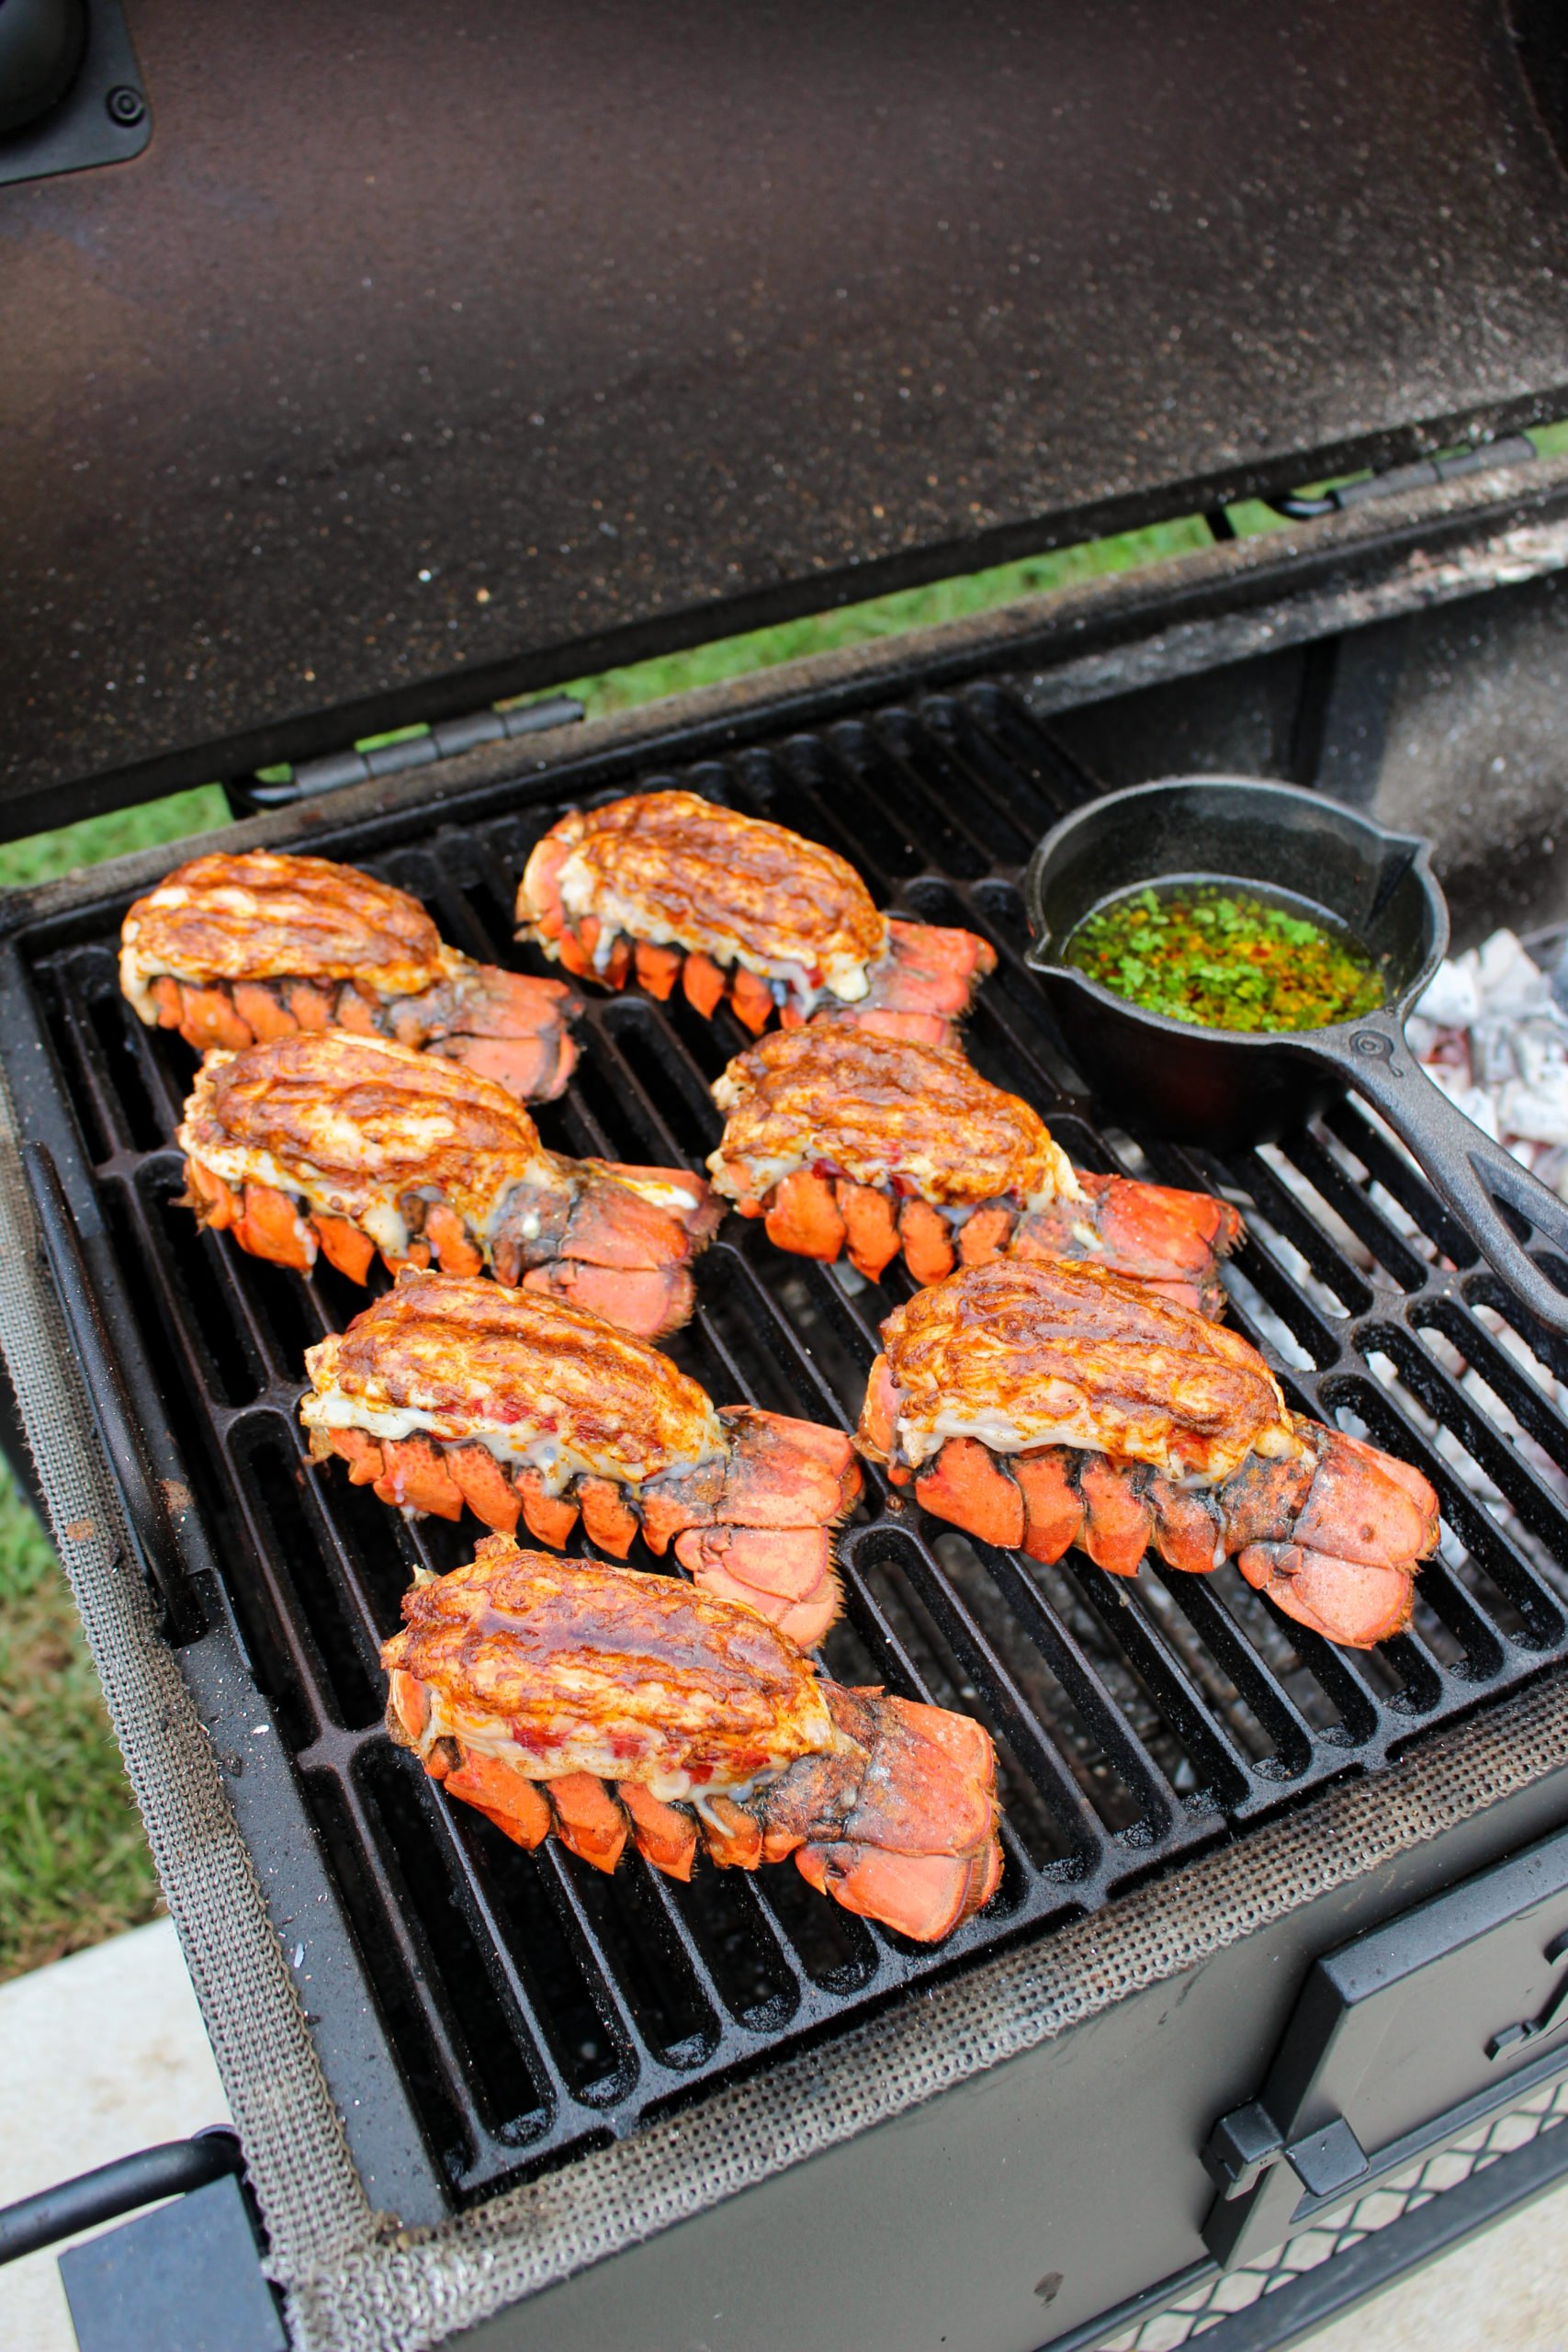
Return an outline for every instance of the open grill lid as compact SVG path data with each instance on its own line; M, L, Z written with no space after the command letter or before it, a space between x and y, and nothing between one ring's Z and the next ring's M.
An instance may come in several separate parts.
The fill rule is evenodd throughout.
M705 0L651 12L633 0L477 0L250 11L144 0L130 14L154 129L134 163L0 187L14 331L4 341L0 829L10 832L455 710L608 662L1560 411L1568 404L1568 188L1500 0L1316 0L1282 11L1245 0L859 5L739 9Z

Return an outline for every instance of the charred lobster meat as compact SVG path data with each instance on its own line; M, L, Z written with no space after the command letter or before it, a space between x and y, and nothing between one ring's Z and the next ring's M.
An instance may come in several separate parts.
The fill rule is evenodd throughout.
M1000 1261L960 1272L911 1298L882 1325L885 1352L874 1363L856 1442L934 1515L991 1543L1052 1563L1077 1543L1102 1570L1133 1577L1150 1546L1174 1568L1203 1574L1233 1557L1245 1578L1294 1620L1338 1644L1365 1648L1403 1630L1412 1615L1415 1574L1438 1540L1438 1496L1419 1472L1361 1441L1290 1412L1265 1362L1244 1339L1118 1276L1087 1265Z
M655 1349L549 1295L442 1275L405 1272L392 1290L305 1356L311 1386L299 1408L315 1458L342 1457L355 1484L370 1484L386 1502L457 1520L466 1505L493 1530L511 1535L521 1521L539 1543L564 1546L580 1520L594 1545L624 1559L638 1532L656 1556L669 1550L705 1590L747 1603L801 1649L819 1643L840 1611L831 1532L858 1498L863 1481L850 1440L840 1431L745 1407L716 1408L704 1390Z
M916 1281L930 1284L954 1270L1006 1258L1080 1260L1113 1269L1213 1317L1224 1311L1218 1261L1239 1238L1242 1219L1230 1204L1208 1195L1074 1170L1030 1104L983 1080L959 1048L882 1035L844 1019L822 1017L795 1031L773 1033L731 1061L712 1091L728 1118L723 1139L707 1162L716 1189L750 1217L764 1216L769 1238L780 1248L829 1261L842 1255L874 1282L901 1252Z
M723 1210L704 1180L686 1171L571 1159L544 1148L529 1114L503 1087L466 1067L373 1037L327 1030L206 1057L176 1137L186 1157L187 1202L206 1227L229 1230L249 1252L308 1272L320 1253L348 1277L363 1283L378 1251L394 1272L406 1263L496 1278L569 1298L645 1337L662 1336L686 1320L695 1298L690 1262L710 1239Z
M817 1892L917 1941L940 1941L990 1898L1001 1879L994 1751L987 1733L970 1718L868 1690L846 1690L818 1679L806 1660L750 1609L666 1577L525 1551L495 1535L481 1542L473 1562L414 1588L402 1600L406 1625L380 1653L390 1680L388 1729L450 1794L476 1808L520 1847L532 1849L552 1835L587 1864L613 1872L629 1846L660 1872L688 1881L700 1850L716 1865L750 1870L790 1858Z
M186 863L130 908L121 927L121 989L143 1022L176 1030L194 1048L236 1050L289 1035L334 1028L380 1035L455 1060L502 1083L520 1100L549 1100L563 1091L577 1059L569 1027L581 1002L563 983L481 965L444 944L420 901L359 870L317 857L254 852L209 854Z
M894 919L880 913L853 868L833 852L770 821L746 817L687 791L640 794L561 819L536 844L527 862L517 901L518 933L577 976L618 989L632 977L661 1001L677 987L705 1018L727 995L740 1022L759 1035L776 1013L784 1026L797 1026L820 1006L853 1008L856 1016L891 1034L943 1041L968 1006L976 985L995 967L995 950L976 934Z

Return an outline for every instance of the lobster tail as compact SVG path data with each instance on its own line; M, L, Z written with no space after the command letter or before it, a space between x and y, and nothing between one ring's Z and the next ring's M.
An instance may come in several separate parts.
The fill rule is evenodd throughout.
M316 1457L345 1460L351 1478L396 1506L457 1519L466 1506L496 1532L511 1536L521 1522L540 1544L565 1545L579 1521L598 1549L624 1559L639 1532L656 1557L670 1551L702 1589L747 1605L801 1648L815 1647L838 1616L841 1598L833 1563L833 1530L858 1498L862 1477L851 1441L840 1431L740 1406L716 1411L700 1386L627 1331L529 1288L511 1293L491 1283L409 1274L339 1336L321 1341L306 1357L313 1389L300 1407ZM385 1434L388 1419L415 1409L434 1426L395 1437ZM533 1400L545 1396L545 1408L536 1426Z
M1299 1623L1341 1645L1366 1647L1399 1631L1410 1621L1416 1575L1438 1541L1438 1498L1419 1471L1339 1430L1285 1412L1276 1384L1246 1341L1112 1275L1058 1264L1034 1272L997 1265L964 1274L911 1300L883 1326L886 1351L873 1365L856 1442L898 1485L912 1478L921 1506L983 1540L1052 1563L1076 1544L1104 1571L1133 1577L1150 1547L1174 1569L1201 1575L1233 1558L1248 1582ZM965 1418L988 1435L941 1435Z
M630 1575L591 1561L558 1563L491 1538L469 1564L404 1599L405 1629L381 1653L389 1675L389 1730L446 1787L526 1849L552 1835L592 1867L613 1872L630 1843L652 1868L686 1880L700 1851L719 1867L752 1870L793 1857L810 1884L848 1908L922 1942L942 1939L993 1894L1001 1875L994 1748L979 1724L923 1704L818 1681L802 1658L749 1610L661 1577Z

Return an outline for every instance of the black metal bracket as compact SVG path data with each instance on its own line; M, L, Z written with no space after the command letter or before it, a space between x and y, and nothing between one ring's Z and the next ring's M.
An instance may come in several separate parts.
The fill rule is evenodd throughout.
M0 2266L81 2232L169 2197L186 2193L244 2168L238 2135L227 2127L213 2127L185 2140L161 2143L115 2161L0 2210Z
M1540 2013L1533 2019L1520 2021L1505 2027L1488 2040L1484 2048L1489 2060L1495 2061L1528 2043L1546 2037L1568 2021L1568 1974L1564 1975ZM1568 1955L1568 1933L1555 1939L1546 1948L1542 1957L1552 1965Z
M1337 2197L1370 2175L1371 2161L1346 2119L1337 2116L1325 2126L1289 2142L1260 2101L1252 2101L1218 2120L1201 2154L1204 2167L1219 2190L1223 2205L1249 2196L1270 2173L1278 2175L1270 2186L1288 2196L1292 2215L1302 2191L1314 2198ZM1225 2229L1212 2216L1204 2236L1215 2254ZM1292 2190L1279 2168L1285 2165L1297 2187ZM1269 2199L1271 2209L1282 2200L1276 2197Z
M263 2273L255 2218L241 2178L231 2173L62 2252L58 2266L80 2352L288 2352L288 2340L276 2296Z
M1224 2268L1254 2264L1354 2191L1371 2188L1568 2069L1568 2044L1555 2038L1568 2022L1568 1974L1543 1992L1543 1973L1568 1959L1568 1932L1560 1926L1568 1889L1568 1833L1562 1832L1315 1962L1258 2097L1219 2118L1200 2154L1218 2194L1201 2231L1210 2256ZM1443 2065L1418 2064L1438 2016L1449 2029ZM1524 1998L1533 2004L1528 2015L1499 2025ZM1423 2113L1422 2090L1431 2091L1436 2113Z
M289 778L271 781L254 776L234 780L224 787L231 806L239 815L290 805L366 781L431 765L484 744L522 738L582 721L585 707L570 696L556 694L508 710L487 707L365 752L354 748L296 765Z
M85 44L80 66L66 94L39 120L0 141L0 185L65 174L131 159L144 150L152 135L152 119L142 78L119 0L88 0Z
M0 2266L130 2213L138 2218L64 2252L59 2265L80 2352L207 2352L220 2343L227 2352L287 2352L288 2341L276 2301L261 2269L262 2232L245 2178L242 2144L231 2128L221 2126L130 2154L0 2210Z

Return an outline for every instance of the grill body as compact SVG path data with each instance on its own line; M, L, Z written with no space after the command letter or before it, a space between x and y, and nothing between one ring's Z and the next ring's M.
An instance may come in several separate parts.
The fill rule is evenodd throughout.
M906 2116L606 2263L461 2337L466 2352L601 2352L607 2345L666 2352L702 2343L731 2352L767 2352L786 2313L790 2338L810 2352L836 2352L848 2342L883 2347L986 2346L987 2352L1094 2352L1129 2320L1209 2267L1201 2232L1215 2191L1198 2157L1217 2116L1252 2096L1292 2009L1307 1954L1337 1945L1568 1819L1568 1771L1561 1765L1530 1792L1345 1887L1314 1897L1304 1881L1288 1916Z
M300 1349L360 1303L329 1271L305 1283L193 1231L168 1140L192 1064L183 1046L136 1023L116 993L112 946L130 876L42 893L13 909L0 959L0 1049L23 1131L52 1154L64 1203L56 1256L104 1417L118 1385L130 1428L120 1464L190 1690L302 1992L314 2043L371 2203L415 2224L474 2215L499 2192L567 2199L615 2142L713 2152L710 2118L759 2086L785 2085L780 2112L853 2111L853 2137L800 2160L483 2327L475 2344L762 2345L785 2307L801 2343L1033 2346L1200 2262L1209 2187L1196 2154L1214 2117L1249 2095L1311 1954L1554 1825L1568 1810L1549 1698L1568 1639L1568 1425L1555 1396L1568 1356L1521 1315L1415 1172L1352 1105L1277 1148L1222 1163L1096 1125L1090 1085L1066 1065L1023 957L1019 873L1037 836L1101 775L1156 774L1176 734L1183 767L1234 766L1236 732L1271 730L1259 767L1290 773L1305 730L1331 740L1332 695L1313 718L1313 648L1367 617L1407 631L1410 677L1453 614L1432 609L1408 550L1451 539L1472 551L1468 587L1515 596L1518 641L1556 646L1551 580L1496 590L1521 509L1493 493L1343 534L1326 572L1235 560L1188 570L1141 613L1115 588L1021 631L963 632L857 677L829 670L750 707L720 703L544 756L525 778L472 760L440 797L391 788L313 812L309 847L368 865L421 895L457 945L505 961L513 887L530 843L570 800L676 781L826 841L853 859L882 904L987 933L1002 958L970 1033L979 1067L1032 1099L1082 1163L1223 1186L1246 1207L1253 1237L1235 1264L1235 1320L1272 1355L1293 1405L1365 1430L1434 1477L1450 1532L1408 1635L1363 1658L1287 1627L1229 1571L1201 1580L1147 1568L1133 1590L1075 1560L1043 1572L872 1498L842 1544L849 1621L828 1647L833 1671L976 1712L998 1737L1009 1867L999 1901L938 1953L919 1952L816 1901L785 1869L755 1882L705 1871L688 1893L632 1868L610 1883L549 1848L527 1858L442 1800L381 1732L374 1657L412 1566L451 1566L475 1531L400 1521L305 1455L294 1419ZM672 1349L719 1397L850 1422L897 1277L858 1295L733 1223L701 1269L699 1317ZM718 1132L705 1087L742 1035L632 997L593 1003L579 1079L541 1125L558 1148L646 1161L696 1160ZM921 2081L904 2045L948 2018L966 2054ZM1539 543L1551 542L1568 492L1553 483L1524 501ZM1480 1723L1494 1783L1475 1788L1465 1747ZM1378 1844L1384 1788L1401 1835ZM1096 2001L1061 2005L1063 1971ZM1039 1964L1038 2048L1024 2031ZM878 2110L878 2064L901 2092Z

